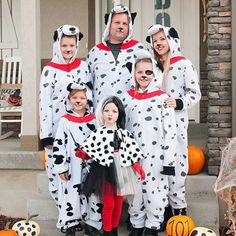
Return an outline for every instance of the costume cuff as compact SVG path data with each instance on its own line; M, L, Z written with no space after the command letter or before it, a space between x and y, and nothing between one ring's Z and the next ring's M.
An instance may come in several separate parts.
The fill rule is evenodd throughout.
M47 137L49 138L45 138L40 140L41 142L41 144L43 148L47 146L48 145L53 145L53 143L54 139L51 137Z
M171 175L175 176L175 167L167 166L163 166L163 171L161 171L161 174L166 175Z

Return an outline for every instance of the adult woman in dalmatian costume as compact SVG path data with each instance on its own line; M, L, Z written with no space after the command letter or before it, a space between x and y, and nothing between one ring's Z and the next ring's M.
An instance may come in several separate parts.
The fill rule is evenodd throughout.
M81 179L83 168L83 164L80 159L75 157L75 151L79 146L95 128L95 115L91 113L92 109L91 105L92 103L92 91L83 83L76 84L74 83L70 83L67 88L69 92L68 98L71 105L72 109L69 111L60 119L55 137L53 148L54 168L54 172L59 175L58 199L59 209L59 215L57 225L58 228L66 232L66 235L74 236L76 229L79 229L80 223L83 219L88 217L89 213L86 208L87 206L86 197L81 195L80 194Z
M103 36L102 42L93 47L90 51L88 55L87 62L92 74L93 80L93 86L94 106L96 107L98 103L103 97L108 96L114 95L119 96L123 93L129 89L129 84L130 76L129 72L125 66L128 61L133 60L133 54L137 49L144 48L138 41L131 39L133 30L132 27L136 13L130 13L129 9L125 6L117 5L112 9L110 13L105 15L105 21L106 27L104 31Z
M168 203L167 197L168 191L168 175L175 175L176 147L176 129L174 109L167 106L164 101L169 96L159 88L162 81L162 73L152 58L150 53L143 49L138 51L134 54L135 62L130 68L132 77L131 82L132 87L128 92L123 95L122 99L127 115L127 129L133 134L139 145L144 153L145 158L142 160L141 164L146 174L146 178L143 184L143 190L142 194L136 195L132 198L128 198L130 219L133 226L130 236L141 236L143 232L144 227L146 227L144 235L149 236L157 235L157 232L163 220L164 210Z
M177 153L175 170L176 174L175 176L169 176L169 182L170 190L168 195L170 205L166 210L167 220L172 214L172 207L174 210L175 215L181 214L186 215L186 209L187 205L185 197L185 182L188 171L188 154L187 150L188 142L187 130L188 126L188 109L192 107L199 102L201 95L199 84L199 79L195 68L190 61L181 55L180 44L180 40L176 31L173 27L165 27L161 25L154 25L149 28L147 40L151 45L156 61L160 61L162 63L164 71L164 76L162 85L162 89L168 93L169 97L165 102L168 105L175 108L175 115L177 126Z
M145 179L145 174L138 162L143 158L143 154L141 150L138 146L135 140L128 130L125 129L125 113L123 105L119 98L112 96L103 99L98 105L96 112L96 117L100 126L97 130L93 131L81 146L82 150L76 153L78 157L87 159L91 158L93 161L91 165L90 172L86 178L82 192L88 196L94 192L102 196L103 208L102 213L103 231L103 235L116 236L119 234L117 232L122 209L123 196L129 195L133 195L137 193L141 194L141 183L135 173L136 172L140 175L142 180Z
M49 191L58 206L58 177L56 173L54 173L54 162L52 152L52 147L59 121L61 117L63 117L66 112L65 102L68 96L67 86L71 83L85 82L90 87L91 83L91 79L88 68L87 63L76 57L79 46L79 42L83 36L78 27L69 25L63 25L57 29L54 33L53 56L52 60L44 67L41 75L40 86L39 110L40 118L40 137L42 145L45 149L46 155L46 169L49 181ZM101 222L98 220L102 217L98 213L98 204L97 197L91 196L90 200L91 210L91 216L86 223L98 229L101 228ZM92 211L95 214L92 216Z

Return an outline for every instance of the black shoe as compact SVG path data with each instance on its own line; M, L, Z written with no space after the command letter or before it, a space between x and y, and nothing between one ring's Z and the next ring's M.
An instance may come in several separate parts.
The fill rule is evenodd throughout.
M66 231L65 236L75 236L76 235L75 232L71 231Z
M112 231L112 236L118 236L118 228L113 228Z
M97 229L96 228L91 226L87 224L85 224L84 227L85 230L84 235L87 236L102 236L101 232Z
M187 215L186 208L181 208L183 209L174 209L174 215Z
M166 208L165 206L164 219L162 223L161 222L160 229L159 228L158 232L162 232L165 231L166 227L166 225L168 221L173 215L172 208L171 206L167 206Z
M103 236L113 236L113 231L111 230L112 231L107 231L103 230Z
M128 236L142 236L143 232L143 228L133 228L131 232Z
M158 231L154 229L152 229L146 228L144 234L144 236L158 236Z
M130 215L128 215L128 217L126 221L127 227L127 229L128 231L132 231L133 227L130 221Z

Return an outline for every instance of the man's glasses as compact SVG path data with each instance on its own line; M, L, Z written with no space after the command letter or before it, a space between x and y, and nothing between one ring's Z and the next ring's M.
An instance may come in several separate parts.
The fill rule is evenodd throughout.
M143 73L148 76L151 75L153 75L153 71L151 70L147 70L143 71L138 71L137 74L143 74Z

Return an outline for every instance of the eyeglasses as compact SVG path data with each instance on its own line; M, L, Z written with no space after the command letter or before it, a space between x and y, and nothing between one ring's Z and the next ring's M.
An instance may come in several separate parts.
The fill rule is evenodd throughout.
M138 71L135 73L139 74L143 74L143 73L148 76L151 75L153 75L153 71L151 70L146 70L144 71Z

